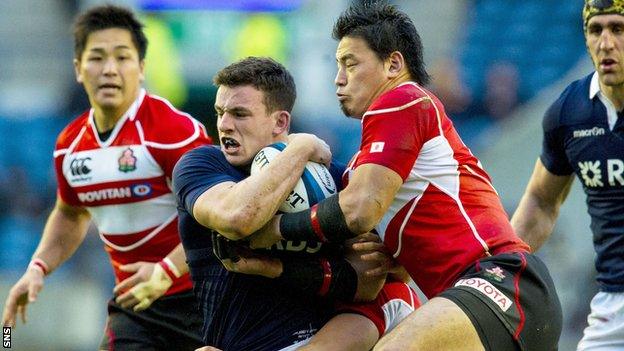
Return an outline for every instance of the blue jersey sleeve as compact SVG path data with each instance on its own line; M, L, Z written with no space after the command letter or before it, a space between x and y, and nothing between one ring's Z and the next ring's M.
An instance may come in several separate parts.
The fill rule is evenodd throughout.
M543 139L542 152L540 158L546 169L553 174L562 176L572 174L574 170L570 164L568 157L565 151L564 138L565 129L561 124L561 119L564 107L563 105L565 100L566 92L564 92L560 98L551 105L544 115L542 126L543 130Z
M177 198L178 204L191 214L195 202L199 196L212 187L218 184L229 181L238 182L241 178L234 174L232 167L227 162L218 148L211 146L205 146L193 150L186 153L180 160L175 167L173 173L173 185Z

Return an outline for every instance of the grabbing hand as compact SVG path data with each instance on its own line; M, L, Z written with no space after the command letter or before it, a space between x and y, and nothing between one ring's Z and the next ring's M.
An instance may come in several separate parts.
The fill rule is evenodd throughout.
M332 155L330 148L326 142L316 136L312 134L302 133L293 133L288 136L289 141L289 145L296 145L301 144L303 149L310 152L309 160L313 162L321 163L328 167L329 167L331 161Z
M264 276L270 278L278 277L282 271L282 265L279 259L266 256L255 253L241 241L232 241L213 231L212 237L213 247L213 251L217 257L228 271L245 274Z
M397 274L402 273L402 267L394 259L391 254L382 242L378 235L371 233L365 233L347 241L345 244L347 251L359 255L360 260L373 264L373 267L366 270L365 274L369 276L379 276L387 274Z
M121 282L112 290L116 294L130 288L114 300L124 308L133 308L134 311L140 311L147 308L157 299L164 295L173 283L172 279L159 264L144 262L138 262L121 266L120 269L127 272L136 272L135 274Z
M44 274L41 270L34 268L28 268L24 274L11 289L5 303L2 320L2 326L16 327L16 316L19 312L21 316L23 324L27 322L26 314L26 310L28 303L32 303L36 301L39 292L42 290L44 282Z

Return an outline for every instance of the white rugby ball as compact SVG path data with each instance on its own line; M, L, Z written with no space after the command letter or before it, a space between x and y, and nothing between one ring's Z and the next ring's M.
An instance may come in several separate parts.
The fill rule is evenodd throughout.
M324 165L313 162L308 162L300 179L288 197L279 209L282 212L289 213L298 212L306 209L337 192L337 187L329 171ZM271 162L286 147L286 143L280 142L268 146L259 151L253 160L250 172L252 175L260 171Z

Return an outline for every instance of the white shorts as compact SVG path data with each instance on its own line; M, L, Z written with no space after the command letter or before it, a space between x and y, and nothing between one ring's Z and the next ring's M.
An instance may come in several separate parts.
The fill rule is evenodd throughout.
M598 292L592 300L590 305L591 311L588 317L588 326L584 331L584 335L578 345L577 351L619 351L624 350L624 293L616 293Z
M277 351L295 351L295 350L308 344L311 340L311 338L310 338L303 340L296 343L287 347L283 348Z

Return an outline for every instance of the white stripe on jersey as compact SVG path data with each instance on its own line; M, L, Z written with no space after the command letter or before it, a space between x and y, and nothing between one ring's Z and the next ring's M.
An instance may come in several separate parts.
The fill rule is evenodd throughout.
M127 235L147 230L160 225L164 219L172 216L172 214L177 214L177 209L172 205L175 201L174 195L170 193L158 197L139 202L124 204L116 204L93 207L86 207L91 215L100 232L109 235Z
M177 149L185 146L189 144L198 138L200 134L201 130L198 125L198 124L193 121L194 133L188 138L182 141L176 143L170 144L159 143L145 140L144 132L141 124L138 120L135 123L137 130L144 145L156 148L163 149Z
M410 293L411 301L411 305L405 301L401 299L393 299L387 302L382 306L383 314L384 314L385 330L384 335L391 331L395 327L404 319L415 310L413 306L414 304L413 297Z
M77 136L72 142L68 148L54 151L53 156L55 158L61 155L71 152L75 147L77 143L78 143L85 132L87 128L86 127L82 127L81 131L79 132Z
M433 102L428 96L427 97L423 97L419 98L401 106L390 108L389 108L378 110L367 111L363 116L363 117L373 115L387 113L400 111L408 108L422 101L427 100L431 102Z
M114 244L108 240L107 240L105 236L100 232L100 236L101 240L111 247L118 251L125 252L132 250L140 246L155 236L163 230L163 229L177 218L177 212L172 215L164 222L159 226L155 228L148 234L144 237L138 241L130 245L126 246L122 246Z
M162 170L144 145L124 145L122 146L114 146L102 149L95 149L71 153L66 156L63 161L63 173L70 186L75 187L92 185L110 182L115 182L140 179L146 179L158 177L164 174ZM118 169L119 159L129 147L132 151L132 156L136 158L136 166L140 171L136 171L122 172ZM72 163L77 160L81 160L91 171L87 174L72 174ZM115 165L106 167L103 165Z

